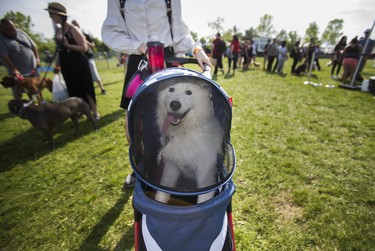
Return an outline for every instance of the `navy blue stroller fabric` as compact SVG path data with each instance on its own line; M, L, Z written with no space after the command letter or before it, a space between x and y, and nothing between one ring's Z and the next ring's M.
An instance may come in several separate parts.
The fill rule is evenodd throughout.
M133 206L142 213L142 234L147 250L165 250L192 251L223 250L224 244L227 238L229 238L228 233L229 224L227 218L227 208L230 202L235 189L234 185L230 182L225 187L224 191L208 203L185 207L171 206L162 204L151 199L145 195L140 183L137 183L134 193Z

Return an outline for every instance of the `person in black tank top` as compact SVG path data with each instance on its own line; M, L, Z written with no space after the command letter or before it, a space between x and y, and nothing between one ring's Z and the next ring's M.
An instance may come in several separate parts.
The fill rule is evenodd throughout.
M75 26L67 22L67 15L66 8L59 3L49 3L47 10L54 23L61 24L61 29L57 30L55 39L58 47L59 64L61 68L61 72L65 80L68 92L71 97L80 97L88 103L93 114L96 119L100 119L99 113L97 112L95 91L89 65L88 59L85 54L88 49L88 45L84 36L80 30Z

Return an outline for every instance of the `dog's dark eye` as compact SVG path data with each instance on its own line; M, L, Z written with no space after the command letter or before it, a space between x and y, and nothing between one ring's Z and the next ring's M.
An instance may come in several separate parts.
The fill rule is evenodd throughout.
M174 92L175 89L172 87L170 89L169 87L169 92Z
M192 91L188 90L184 92L188 95L191 95L192 93Z

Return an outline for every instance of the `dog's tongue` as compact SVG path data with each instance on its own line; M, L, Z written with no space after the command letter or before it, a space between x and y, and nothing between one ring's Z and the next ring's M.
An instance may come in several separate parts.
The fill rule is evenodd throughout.
M162 128L162 133L164 134L168 130L169 126L171 123L174 124L178 124L180 120L179 119L179 118L175 116L177 115L171 114L167 114L167 115L163 123Z
M169 125L174 118L172 115L168 114L165 119L163 123L162 130L162 134L165 134L169 127Z

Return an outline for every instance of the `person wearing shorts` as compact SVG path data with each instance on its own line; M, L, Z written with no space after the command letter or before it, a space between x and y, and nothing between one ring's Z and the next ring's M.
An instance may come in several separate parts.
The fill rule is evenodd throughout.
M358 42L357 36L350 41L350 42L348 46L344 48L343 55L343 70L342 81L344 84L347 80L349 77L351 81L353 77L358 63L358 60L362 52L362 49Z

